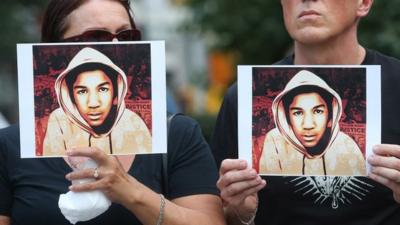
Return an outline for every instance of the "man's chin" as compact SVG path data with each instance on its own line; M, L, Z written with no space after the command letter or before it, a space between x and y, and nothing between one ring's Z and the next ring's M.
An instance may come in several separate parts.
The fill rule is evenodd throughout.
M300 31L298 31L295 33L293 38L299 43L303 44L304 45L311 45L323 43L327 38L325 38L326 34L326 33L319 28L307 28Z

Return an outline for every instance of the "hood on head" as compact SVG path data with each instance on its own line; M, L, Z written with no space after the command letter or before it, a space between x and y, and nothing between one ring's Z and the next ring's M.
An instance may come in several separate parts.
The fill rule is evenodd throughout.
M277 95L273 102L272 106L272 110L274 118L275 125L279 130L289 144L291 145L297 150L302 153L308 158L316 158L321 157L330 146L333 141L337 135L339 131L339 121L341 116L342 110L342 106L341 99L337 92L332 89L326 82L319 77L313 73L307 70L301 70L289 81L282 92ZM290 125L289 125L284 106L282 99L290 92L300 87L304 87L305 86L314 86L324 90L333 96L332 107L331 119L332 127L330 131L329 137L329 141L324 150L319 152L317 155L311 155L307 150L296 137Z
M102 53L90 47L85 47L78 52L72 59L65 70L57 77L55 84L55 89L59 105L63 110L71 121L84 130L96 137L99 137L108 135L122 115L125 108L125 104L124 99L127 92L127 81L126 74L105 55ZM80 114L76 106L72 100L73 96L71 96L66 81L66 77L73 75L77 71L81 72L85 71L85 66L90 66L90 68L98 65L99 69L106 67L116 72L117 76L116 87L117 85L117 96L118 102L116 108L116 116L113 124L107 132L98 135L93 129L83 118ZM89 69L86 71L90 71L94 69Z

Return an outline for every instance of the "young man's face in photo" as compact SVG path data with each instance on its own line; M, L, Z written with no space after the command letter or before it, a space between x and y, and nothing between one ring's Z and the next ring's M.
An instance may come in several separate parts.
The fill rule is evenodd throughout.
M295 96L292 102L289 106L289 118L291 126L297 138L301 143L304 147L308 148L316 146L319 142L323 136L327 126L329 118L328 113L328 108L327 104L324 100L318 93L313 92L311 93L305 93Z
M102 125L106 119L111 109L113 104L113 100L114 92L112 82L108 76L101 70L97 70L93 71L89 71L83 72L78 75L76 80L73 85L73 92L75 103L77 107L79 112L84 119L90 126L94 127Z

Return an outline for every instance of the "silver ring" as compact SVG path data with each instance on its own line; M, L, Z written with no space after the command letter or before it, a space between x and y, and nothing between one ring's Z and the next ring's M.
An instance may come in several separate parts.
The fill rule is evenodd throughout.
M96 167L94 171L93 176L96 180L99 176L98 168Z

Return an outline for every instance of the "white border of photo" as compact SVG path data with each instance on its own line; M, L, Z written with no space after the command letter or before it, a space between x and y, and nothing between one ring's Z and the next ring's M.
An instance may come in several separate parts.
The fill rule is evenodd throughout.
M381 65L284 65L286 66L278 65L240 65L238 68L238 137L239 159L243 159L247 161L249 167L253 167L252 162L252 90L253 68L325 68L366 68L366 86L367 112L366 133L366 160L372 153L372 147L377 144L381 143ZM370 166L366 161L366 167L367 175L370 170ZM275 174L268 174L268 176L272 176ZM280 173L278 176L282 176Z
M41 158L46 156L36 156L35 151L35 130L34 107L33 63L33 46L46 45L94 45L145 44L150 44L151 52L151 80L152 112L152 154L167 152L166 96L166 72L165 45L165 41L138 41L134 42L104 42L92 43L88 42L82 43L39 43L17 44L18 78L19 110L20 142L21 158Z

